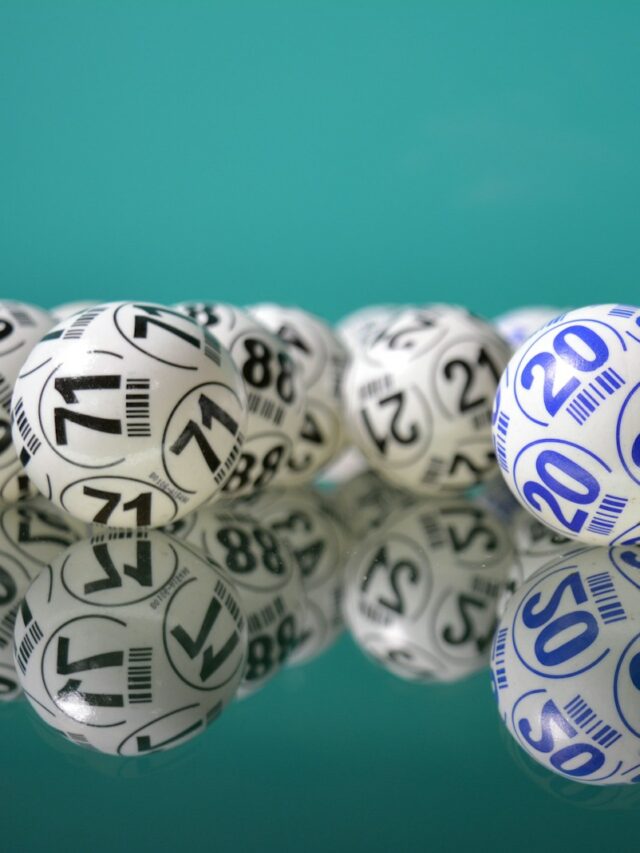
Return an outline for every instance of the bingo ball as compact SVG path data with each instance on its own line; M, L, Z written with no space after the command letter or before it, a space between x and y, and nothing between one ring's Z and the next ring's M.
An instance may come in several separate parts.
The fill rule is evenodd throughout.
M56 322L60 322L66 320L70 317L85 310L93 307L99 304L96 300L88 301L76 301L64 303L53 307L50 311Z
M15 382L22 367L30 352L40 339L55 323L54 318L44 310L25 303L10 301L0 302L0 500L8 502L35 496L36 490L24 472L11 436L11 398Z
M220 491L230 476L241 449L246 418L246 400L242 378L227 352L192 320L160 305L122 302L98 305L60 323L33 349L16 382L12 403L13 439L28 476L48 499L84 521L123 527L158 526L171 523Z
M68 522L53 506L47 505L43 498L0 507L0 701L11 701L21 694L19 683L14 667L12 643L15 620L22 600L32 580L37 576L44 566L79 538L76 524Z
M350 353L355 352L367 343L372 334L382 325L387 322L400 307L393 305L372 305L357 310L342 318L336 327L336 334Z
M450 501L419 501L408 511L404 508L392 514L386 524L370 532L353 554L347 566L344 605L345 619L355 641L365 654L395 675L407 680L423 682L454 682L487 665L496 624L496 608L513 555L513 548L506 527L487 510L468 501L458 498Z
M286 466L290 458L294 442L302 427L304 395L301 377L286 345L272 334L244 310L225 304L183 303L176 306L176 310L189 316L217 338L228 351L246 384L248 415L245 433L245 441L233 472L224 486L224 493L230 497L237 497L268 486Z
M443 491L460 491L485 480L495 472L495 462L491 441L491 406L500 375L508 358L507 346L489 324L471 315L462 308L435 306L400 310L370 338L366 346L354 355L344 379L343 394L347 424L352 438L367 458L371 467L387 481L420 494L430 495Z
M282 486L297 486L311 481L317 473L327 466L342 448L344 440L340 386L347 358L347 351L328 325L317 317L300 309L283 307L272 304L253 306L250 312L288 346L291 356L299 368L306 396L303 421L286 468L279 473L275 484Z
M321 474L318 481L327 485L337 485L347 482L353 478L368 470L368 464L365 458L359 449L353 446L347 446L329 465Z
M317 657L331 646L343 631L342 598L344 568L351 546L351 535L341 520L341 509L334 498L310 487L285 490L274 490L255 497L250 503L251 513L278 536L291 552L302 580L305 599L304 618L299 630L295 648L286 662L290 665L302 664Z
M244 669L246 653L246 623L237 592L229 578L199 551L158 531L114 530L75 543L37 576L18 610L15 627L15 665L25 694L40 718L74 742L111 754L134 756L172 748L203 731L233 698Z
M232 508L225 502L224 506L202 508L196 512L193 526L185 535L186 540L198 546L218 564L227 570L237 589L246 618L248 630L248 646L246 667L238 692L239 697L253 693L266 684L280 669L295 648L299 632L304 616L304 595L299 571L289 551L267 525L239 507Z
M640 345L640 309L622 305L599 305L578 309L561 315L530 338L512 357L499 385L493 413L493 436L496 454L505 482L523 506L560 535L595 545L617 544L640 530L638 500L640 481L640 362L636 348Z
M561 313L561 309L547 306L526 306L505 313L496 318L493 322L498 331L507 342L514 351L534 333Z
M516 741L529 755L548 769L576 781L600 784L640 782L640 637L638 619L640 608L640 550L632 546L609 548L581 548L548 563L532 575L510 598L497 630L492 651L492 683L501 718Z
M520 506L508 521L516 553L509 569L507 584L498 606L498 612L501 617L511 595L533 574L552 559L560 557L583 547L548 527L533 516Z
M408 507L417 501L415 496L395 488L383 480L374 471L366 471L340 485L336 492L336 501L340 514L354 536L361 536L386 522L391 512L400 507Z
M376 329L392 315L397 310L397 306L387 305L375 305L363 308L351 313L342 319L336 327L336 334L351 355L358 351L367 341ZM348 445L323 473L322 480L331 483L342 483L360 474L368 468L366 460L358 448Z

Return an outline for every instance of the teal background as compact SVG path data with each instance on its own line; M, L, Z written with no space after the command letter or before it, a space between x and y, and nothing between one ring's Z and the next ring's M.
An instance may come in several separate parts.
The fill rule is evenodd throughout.
M451 300L488 315L522 303L578 304L590 301L637 301L640 152L640 7L633 3L288 1L260 2L0 0L0 268L5 296L50 305L73 299L142 298L170 302L189 297L245 303L265 299L299 303L333 320L367 302ZM231 708L206 735L174 753L129 763L87 754L43 734L21 703L0 708L2 847L7 850L67 849L346 850L472 849L574 851L637 849L636 795L575 786L540 771L513 751L501 732L485 673L455 686L424 688L402 683L367 663L346 637L325 656L302 670L288 672L255 697Z

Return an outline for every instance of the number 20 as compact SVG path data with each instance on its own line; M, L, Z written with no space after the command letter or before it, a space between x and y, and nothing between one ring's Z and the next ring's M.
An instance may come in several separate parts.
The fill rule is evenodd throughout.
M581 384L581 380L573 376L559 389L554 390L557 361L557 357L580 372L592 372L605 364L609 357L609 350L604 340L594 331L584 325L571 325L558 332L553 341L555 355L549 352L540 352L534 355L523 368L520 382L525 389L530 390L534 382L536 368L541 368L544 376L543 393L543 400L546 411L553 418L569 397ZM578 352L567 339L569 335L578 338L591 353L592 358L586 358Z

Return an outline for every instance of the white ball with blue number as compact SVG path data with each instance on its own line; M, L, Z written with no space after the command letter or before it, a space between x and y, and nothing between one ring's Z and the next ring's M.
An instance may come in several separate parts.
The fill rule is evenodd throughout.
M442 491L461 491L493 476L496 469L491 439L491 407L500 375L509 357L509 348L490 325L459 307L435 306L399 310L369 338L365 346L354 354L342 384L347 425L352 438L374 470L391 483L423 495L432 495Z
M493 438L498 462L508 486L522 505L559 534L595 545L615 544L640 530L640 309L632 306L610 304L585 307L559 316L529 339L512 357L498 387L493 414Z
M497 317L493 322L499 332L514 350L521 346L532 334L561 313L561 309L547 306L526 306L509 311Z
M47 498L84 521L126 527L165 525L177 519L220 492L233 471L242 446L247 409L243 379L225 349L191 319L158 304L122 302L99 305L75 315L51 329L32 350L15 384L12 402L13 440L28 477Z
M44 721L78 745L121 756L137 756L173 748L205 730L234 697L244 669L247 646L246 620L238 593L228 575L201 552L158 531L114 530L77 542L41 571L32 584L17 612L14 635L16 671L27 698Z
M301 374L286 345L248 313L237 307L221 303L181 303L175 306L178 311L190 317L218 339L228 351L246 384L248 411L245 441L232 475L225 484L223 491L227 497L238 497L266 487L275 482L280 471L285 470L291 457L293 446L302 426L305 398Z
M299 368L306 396L303 420L286 467L280 471L274 481L276 485L289 487L302 485L309 482L333 460L343 447L344 435L341 396L341 380L348 357L347 350L330 327L318 317L299 308L285 307L269 303L254 306L249 310L258 320L287 345L291 356Z
M633 544L614 548L578 548L538 570L511 596L496 633L491 658L493 688L502 720L521 747L545 767L575 781L597 784L640 783L640 550Z

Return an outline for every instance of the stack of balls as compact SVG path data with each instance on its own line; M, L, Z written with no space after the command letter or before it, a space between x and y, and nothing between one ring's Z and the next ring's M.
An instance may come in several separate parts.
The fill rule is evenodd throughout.
M47 311L18 302L3 302L0 313L0 499L17 507L0 513L21 544L39 541L36 552L7 550L2 584L8 593L0 640L14 628L14 665L2 658L0 693L11 698L22 689L40 716L73 741L103 751L132 756L172 748L204 730L233 698L249 695L267 683L286 663L307 661L331 645L345 621L364 652L397 675L413 680L452 681L477 669L491 656L494 690L502 718L520 745L554 772L592 783L640 780L639 745L640 635L634 632L640 586L640 360L640 308L610 304L569 311L534 306L488 322L455 305L373 306L346 317L335 329L302 309L263 304L244 309L223 303L75 303ZM310 486L319 479L340 487L321 495ZM23 531L42 526L48 546Z

